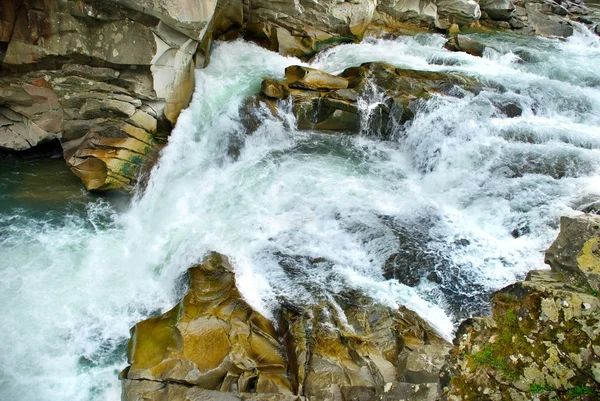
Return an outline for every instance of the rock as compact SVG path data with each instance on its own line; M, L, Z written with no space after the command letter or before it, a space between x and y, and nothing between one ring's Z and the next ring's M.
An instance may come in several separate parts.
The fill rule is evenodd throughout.
M22 151L59 138L63 146L65 159L76 175L80 177L88 190L120 189L128 191L135 187L138 175L151 164L182 109L188 105L194 90L194 69L206 65L212 39L242 28L242 1L226 0L188 0L176 2L161 0L134 2L129 0L83 1L60 0L53 2L23 0L17 10L13 1L1 0L0 28L3 76L0 80L0 102L4 111L0 124L0 147L10 151ZM20 116L8 119L7 113Z
M267 100L283 98L287 92L284 88L289 87L289 95L292 101L292 110L295 115L298 129L307 130L335 131L349 133L367 132L385 139L390 137L394 124L403 124L414 118L414 110L419 99L426 99L433 93L449 94L456 85L466 90L474 90L477 86L473 80L454 74L399 69L383 63L367 63L359 67L351 67L337 77L308 67L292 66L286 69L286 82L280 82L265 80L262 87L262 101L277 116L276 105ZM363 115L358 106L359 99L368 90L374 90L370 85L367 89L367 80L375 86L375 90L385 95L386 101L369 111L368 115ZM243 107L256 107L254 101ZM242 110L243 115L252 114Z
M552 265L552 271L531 271L525 280L502 289L494 295L492 306L492 317L471 319L464 322L457 331L454 348L449 355L441 372L441 385L445 388L441 400L488 400L505 399L518 400L541 399L570 399L595 400L599 397L600 377L600 359L596 350L600 341L600 321L596 318L600 312L600 301L597 290L585 284L577 287L575 277L590 276L572 263L577 254L586 263L598 259L593 250L588 252L598 239L596 230L598 218L590 215L563 219L561 231L557 240L548 251L546 258ZM574 236L574 244L565 248L565 244Z
M501 113L505 116L509 118L513 118L521 116L523 112L522 108L517 104L513 102L506 102L508 103L504 103L496 105L496 106Z
M430 28L434 27L437 19L437 6L435 1L413 0L404 0L400 1L390 0L379 0L377 7L377 12L373 24L380 27L380 29L386 30L392 32L404 29L408 27Z
M587 205L580 210L585 213L600 215L600 201L599 201Z
M355 399L360 396L366 399L380 399L371 396L387 393L394 386L401 387L405 384L429 384L431 388L436 388L438 373L449 345L413 312L403 308L396 312L375 304L369 299L356 294L347 294L335 298L337 305L324 301L308 310L300 311L284 308L280 319L291 372L299 392L311 399Z
M474 56L482 57L485 50L486 46L482 43L465 35L456 35L447 41L444 46L447 50L454 51L460 51L465 52Z
M527 11L527 18L532 28L536 34L547 36L562 37L567 37L573 35L573 28L568 19L553 12L556 10L561 10L555 8L545 9L543 3L526 3L525 7Z
M596 291L600 291L600 217L596 215L586 215L573 218L569 217L561 217L561 233L548 250L546 254L545 262L551 266L552 271L563 276L566 281L576 285L582 285Z
M239 393L235 393L202 389L196 386L192 387L170 382L161 382L130 380L123 380L122 401L186 401L190 400L197 401L302 401L306 398L293 395L283 394Z
M438 372L451 345L440 337L415 313L405 308L394 310L358 293L341 293L310 305L283 305L278 315L279 332L262 316L253 310L241 297L235 285L234 274L225 256L213 253L200 265L189 270L190 286L187 294L177 306L163 315L138 323L132 330L128 350L130 366L122 372L123 388L123 401L246 400L266 401L325 400L395 400L399 397L433 401L437 395Z
M373 0L342 1L334 0L310 1L306 0L292 1L278 1L254 0L245 4L246 38L255 41L264 46L281 54L307 58L324 49L335 44L352 42L360 40L363 36L373 17L377 1Z
M492 20L503 21L510 21L513 13L515 9L515 6L512 0L480 0L479 3L481 10L487 14Z
M261 94L269 98L280 99L287 99L289 96L289 87L287 83L277 81L269 79L265 79L262 83L261 88Z
M342 77L332 75L312 68L300 66L290 66L285 69L285 75L286 83L290 88L299 89L305 89L317 91L324 90L347 89L349 85L348 80Z
M436 22L436 26L445 30L453 24L456 24L460 26L469 26L478 21L481 16L481 12L479 4L472 0L440 0L436 1L437 7L438 18Z
M128 351L129 367L122 375L129 380L153 381L183 384L209 390L243 393L271 393L292 394L292 388L287 376L287 365L281 353L277 334L272 324L244 301L236 287L234 274L227 258L214 252L201 264L189 270L190 284L188 293L176 307L161 316L138 323L132 330Z

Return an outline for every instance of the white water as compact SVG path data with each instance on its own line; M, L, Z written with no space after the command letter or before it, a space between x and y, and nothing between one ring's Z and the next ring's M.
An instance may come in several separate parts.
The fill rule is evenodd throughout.
M0 213L0 306L0 399L8 401L117 401L121 390L115 374L125 366L124 349L129 327L153 312L164 311L177 301L179 276L211 249L227 254L234 260L240 289L251 304L269 317L281 298L302 302L354 287L391 306L406 304L434 324L443 335L451 336L453 315L481 311L487 294L522 277L527 270L544 267L542 253L556 235L558 218L600 197L600 51L599 39L582 30L566 42L511 38L482 38L499 50L480 58L442 50L443 37L434 35L340 46L319 57L313 65L334 73L366 61L385 61L407 68L461 72L478 78L491 87L504 87L503 91L486 89L476 96L431 99L410 126L389 142L366 136L353 137L295 132L291 116L286 123L267 118L255 134L247 138L240 123L239 106L258 89L263 77L281 77L286 66L299 63L243 42L217 45L209 68L198 72L197 91L189 109L183 113L145 192L125 212L116 212L108 202L90 201L86 210L34 218L27 209L15 208ZM395 252L401 252L440 275L442 285L424 279L415 289L383 279L381 265ZM493 105L516 101L524 110L523 116L507 119ZM539 62L522 64L509 49L526 48ZM239 158L233 161L226 153L232 143L243 144ZM524 234L515 239L510 233L518 227ZM315 264L310 258L326 258Z

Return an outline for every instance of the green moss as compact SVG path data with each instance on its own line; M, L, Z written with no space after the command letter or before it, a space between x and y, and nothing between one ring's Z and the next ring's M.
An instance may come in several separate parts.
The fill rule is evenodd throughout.
M469 361L476 367L486 367L495 369L500 371L512 379L517 378L518 373L513 365L505 363L505 357L502 353L498 343L494 344L488 344L481 350L468 356Z
M550 387L552 386L536 384L532 384L530 387L529 391L533 394L541 394L539 393L554 391L554 388Z
M567 396L571 399L576 399L581 397L592 396L600 396L598 392L598 390L590 388L585 385L579 385L567 391Z

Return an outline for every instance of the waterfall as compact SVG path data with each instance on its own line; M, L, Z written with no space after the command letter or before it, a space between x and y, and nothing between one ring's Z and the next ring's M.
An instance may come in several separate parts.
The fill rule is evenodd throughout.
M216 44L209 67L197 72L197 88L191 104L182 114L144 190L126 208L112 200L84 198L35 214L16 199L0 212L0 247L1 251L0 302L5 307L0 317L0 398L4 400L43 401L116 401L121 396L117 373L126 365L124 357L129 328L138 321L170 308L182 294L181 275L212 249L232 257L240 290L250 304L269 318L283 299L300 305L348 288L363 291L390 308L405 304L431 323L447 339L460 319L487 311L487 298L490 293L523 277L531 269L543 268L543 252L558 232L558 218L600 198L600 70L600 39L579 26L575 35L565 41L497 35L473 35L490 45L483 58L443 50L444 36L431 34L337 46L319 55L310 65L334 74L368 61L382 61L406 68L460 73L477 79L485 86L479 93L432 97L424 104L413 121L397 129L389 142L365 132L356 136L297 131L288 105L280 103L280 119L261 113L261 123L252 135L247 135L240 110L249 97L257 93L264 78L282 78L285 67L301 63L242 41ZM411 269L422 269L424 276L412 287L384 278L382 268L392 256ZM365 110L380 99L375 91L360 101ZM506 107L518 108L517 116L508 117Z

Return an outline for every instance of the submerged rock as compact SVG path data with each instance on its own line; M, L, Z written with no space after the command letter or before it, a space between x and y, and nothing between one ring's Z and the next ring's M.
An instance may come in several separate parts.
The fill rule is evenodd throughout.
M600 357L598 351L600 344L600 302L595 274L600 266L600 255L597 244L600 217L587 215L574 218L563 218L561 232L546 254L546 261L551 265L552 271L531 271L525 281L507 287L494 294L492 317L471 319L464 322L457 332L454 349L450 354L442 371L443 400L493 400L566 399L597 400L600 395Z

